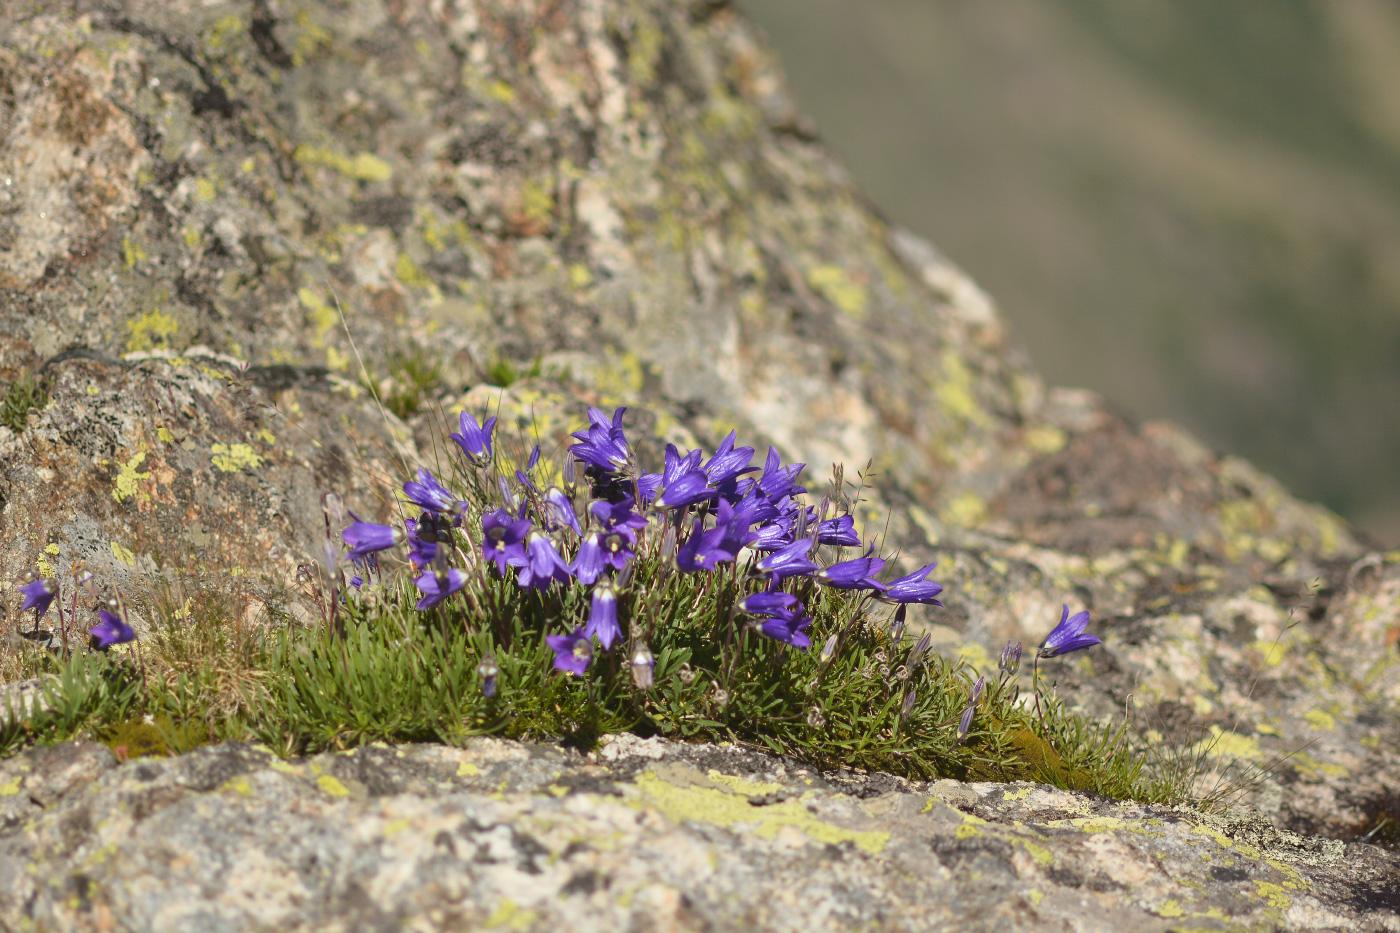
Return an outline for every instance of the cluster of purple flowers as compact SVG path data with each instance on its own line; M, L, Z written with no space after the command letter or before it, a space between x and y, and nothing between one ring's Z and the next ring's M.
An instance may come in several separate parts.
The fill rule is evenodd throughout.
M425 468L404 485L404 497L421 511L400 528L355 520L342 534L352 560L364 561L406 539L423 610L437 605L466 586L469 562L515 578L521 589L541 589L574 584L591 587L589 620L569 633L547 636L558 669L582 676L594 657L593 641L607 652L624 639L617 604L648 528L665 537L661 551L680 573L712 572L747 555L749 576L758 586L737 604L760 634L804 651L812 644L806 630L812 622L795 592L797 581L809 580L830 588L859 592L891 604L937 604L942 587L928 578L934 564L893 580L885 580L886 561L862 546L852 514L827 515L832 503L807 504L799 478L805 464L785 464L771 447L761 467L754 465L753 447L738 447L732 431L708 459L699 449L684 453L668 444L661 472L643 472L621 426L626 408L618 408L611 417L590 407L588 428L574 433L562 485L540 489L532 475L540 454L536 447L525 469L515 471L515 485L497 475L502 504L480 516L479 562L456 544L470 509ZM474 470L491 469L495 418L480 424L464 411L452 436ZM636 682L650 684L651 652L639 641L631 657ZM579 506L583 484L576 482L580 465L587 480L587 502ZM857 548L857 557L840 559L845 548Z
M135 640L135 632L125 620L125 611L119 598L107 600L107 608L98 608L98 621L88 629L94 645L102 651L115 645ZM43 617L60 594L58 579L29 573L19 589L24 598L21 607L21 612L34 611L36 623ZM75 575L75 585L85 588L94 599L98 595L92 574L79 570ZM77 612L75 600L73 614Z

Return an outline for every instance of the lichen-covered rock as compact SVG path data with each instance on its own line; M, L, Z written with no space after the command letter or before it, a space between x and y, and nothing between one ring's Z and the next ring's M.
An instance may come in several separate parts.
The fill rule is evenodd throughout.
M1214 818L1190 811L1127 805L1031 784L910 783L879 775L827 774L732 747L690 746L627 737L592 754L478 739L463 747L373 747L291 763L242 745L208 747L176 759L118 763L104 746L73 744L27 753L0 766L0 923L13 930L542 930L1066 928L1088 931L1290 928L1369 931L1400 930L1400 858L1371 846L1297 837L1255 817Z
M710 444L731 427L811 464L819 480L831 461L874 465L875 496L862 519L884 526L907 560L939 559L948 609L922 617L944 648L984 667L1005 638L1039 641L1066 602L1091 610L1104 647L1045 666L1075 703L1106 717L1132 709L1167 740L1203 737L1202 754L1270 769L1237 789L1281 827L1351 839L1400 816L1400 660L1395 555L1372 554L1336 516L1298 501L1245 463L1209 452L1169 425L1127 425L1088 393L1045 389L1015 350L988 299L932 249L874 217L793 109L768 51L726 2L445 0L70 0L16 0L0 7L0 379L41 371L50 402L18 432L0 426L0 575L82 561L115 581L138 585L137 573L220 572L283 582L323 535L319 492L333 488L358 510L384 516L399 466L435 455L436 413L398 422L357 391L361 361L376 374L396 352L424 351L449 366L441 402L503 407L514 427L543 416L542 435L560 443L584 403L634 405L635 433ZM540 361L541 375L498 390L481 384L496 357Z

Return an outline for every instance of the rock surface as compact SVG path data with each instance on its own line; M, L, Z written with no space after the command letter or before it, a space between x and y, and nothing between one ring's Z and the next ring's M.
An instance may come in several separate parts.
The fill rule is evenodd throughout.
M1087 393L1047 389L1025 366L987 298L932 249L874 217L798 116L760 39L725 2L436 0L17 2L0 10L0 383L39 372L50 399L18 432L0 426L0 572L8 578L35 564L61 573L81 561L111 581L138 588L159 574L200 573L272 604L323 535L318 494L332 488L365 513L381 514L404 464L434 457L435 413L397 420L357 389L361 359L378 380L398 354L423 353L446 364L443 407L500 408L517 428L536 418L545 438L561 439L585 403L634 405L634 433L713 444L730 426L812 464L818 481L831 461L874 465L877 497L867 516L909 560L939 558L948 609L922 619L945 649L985 668L1005 638L1039 641L1067 602L1090 609L1105 646L1049 668L1075 704L1102 716L1132 711L1168 739L1204 736L1227 781L1247 761L1270 772L1239 789L1276 827L1347 841L1400 821L1400 555L1372 553L1335 515L1296 500L1246 463L1208 451L1170 425L1128 425ZM500 389L483 384L495 359L540 360L541 374ZM1287 925L1327 926L1290 910L1304 900L1282 894ZM18 624L14 591L4 595L8 625Z
M1032 784L909 783L881 775L825 774L733 747L691 746L625 737L592 754L483 739L459 749L432 746L372 747L288 763L261 749L235 745L208 747L174 760L146 760L119 766L105 746L73 744L32 751L0 765L0 920L8 929L81 930L633 930L1063 929L1118 931L1273 928L1400 931L1400 857L1366 844L1309 839L1278 831L1262 817L1210 817L1189 811L1128 805Z

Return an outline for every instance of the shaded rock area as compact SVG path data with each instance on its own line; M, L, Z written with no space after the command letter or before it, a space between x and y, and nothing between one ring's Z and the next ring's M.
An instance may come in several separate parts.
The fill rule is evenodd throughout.
M1032 784L909 783L881 775L825 774L734 747L691 746L625 737L590 754L483 739L459 749L431 746L373 747L291 763L239 744L208 747L176 759L117 764L105 746L76 744L31 751L0 765L0 921L9 929L86 930L636 930L1059 929L1139 931L1182 929L1400 930L1400 856L1363 843L1346 844L1281 833L1262 818L1218 818L1189 811L1128 805Z
M1006 638L1038 642L1067 603L1090 610L1104 646L1045 667L1074 705L1106 718L1130 714L1168 741L1195 742L1274 828L1308 834L1313 854L1400 824L1400 554L1375 553L1330 512L1297 500L1245 462L1207 450L1170 424L1130 425L1088 393L1048 388L1026 367L989 300L931 247L874 217L794 109L762 40L725 2L434 0L15 1L0 10L0 385L37 375L48 402L15 429L0 426L0 575L83 564L129 588L191 572L279 606L297 566L320 551L320 492L333 489L364 515L385 516L404 466L442 456L439 410L500 411L508 427L559 445L586 405L630 404L629 428L654 463L661 439L712 445L730 428L811 464L815 489L832 461L873 466L874 496L859 518L910 562L938 559L948 607L910 621L984 671ZM631 797L489 796L432 797L295 796L296 780L251 753L220 750L112 771L79 797L152 773L178 825L206 825L211 853L221 832L264 826L269 846L305 835L297 873L274 860L239 872L316 892L323 858L344 886L317 910L428 916L430 902L482 924L481 904L553 917L531 881L479 901L465 875L416 889L417 841L393 872L350 865L348 852L389 851L392 821L465 832L488 857L518 864L509 820L539 813L547 851L566 835L624 834L608 870L635 877L633 907L577 883L581 905L597 895L599 924L660 911L677 925L740 922L725 911L792 903L796 925L918 922L1004 911L1059 911L1107 925L1169 924L1170 909L1302 927L1387 928L1366 915L1394 891L1369 880L1393 864L1365 846L1343 861L1284 869L1232 855L1208 907L1163 869L1130 881L1096 845L1159 837L1041 826L1077 840L1076 885L1057 880L1016 842L1006 791L973 788L975 825L939 805L890 820L892 835L925 833L919 866L848 848L786 850L760 834L739 849L781 867L686 897L659 879L717 870L741 857L626 807ZM13 884L37 885L6 910L70 911L121 896L156 929L183 916L159 885L232 865L165 849L154 877L83 888L135 865L139 839L114 830L78 861L61 861L106 831L94 801L44 845L54 867L39 880L13 862ZM444 366L426 409L401 421L361 389L415 353ZM177 777L222 756L247 762L250 797ZM923 899L960 872L1008 879L1001 897L969 883L962 908ZM865 833L875 817L843 798L822 797L840 825ZM530 375L503 388L486 384L501 360ZM1164 818L1163 839L1215 841ZM1099 875L1154 894L1093 889ZM6 625L19 625L16 592L6 590ZM245 813L266 810L282 822L247 824ZM654 854L622 871L633 844ZM1123 820L1147 811L1094 803ZM825 888L809 901L811 858ZM1089 819L1066 801L1055 820Z

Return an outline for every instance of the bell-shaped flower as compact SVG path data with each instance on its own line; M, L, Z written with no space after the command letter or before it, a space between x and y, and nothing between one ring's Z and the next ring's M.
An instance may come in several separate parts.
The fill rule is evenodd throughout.
M873 590L881 594L885 587L874 577L883 569L885 561L868 553L864 556L836 563L815 572L812 576L821 583L833 588L856 590L860 589Z
M432 608L463 588L466 582L466 574L461 570L453 568L441 573L430 567L415 579L415 585L423 595L416 603L416 609L423 610Z
M1063 609L1061 619L1039 648L1039 658L1046 659L1101 644L1101 639L1084 631L1090 620L1089 611L1082 611L1070 617L1066 604Z
M435 513L446 513L455 515L460 513L462 505L427 469L420 467L417 472L417 480L405 482L403 488L406 497L424 510Z
M708 479L709 484L715 487L719 487L731 482L744 473L752 471L751 463L755 450L751 447L734 448L736 433L732 430L720 444L715 453L702 467Z
M800 607L798 598L790 593L771 589L748 595L738 603L742 612L755 615L770 616L787 612Z
M943 589L941 585L926 578L936 566L936 562L925 566L912 573L886 584L882 598L892 602L924 604L942 606L943 604L935 598Z
M713 498L714 492L710 487L705 473L697 469L680 474L676 479L666 484L659 495L655 499L655 505L660 508L680 508Z
M616 592L612 584L605 580L594 587L591 597L590 614L584 633L586 637L597 636L604 651L609 651L614 642L622 636L618 620Z
M467 457L475 464L483 464L492 457L492 434L497 421L496 417L488 417L480 426L466 410L459 413L459 432L449 434L450 439L457 443Z
M555 669L578 676L583 676L593 658L592 644L588 636L584 634L584 629L580 627L568 634L546 636L546 643L556 653L553 665Z
M118 615L103 609L99 611L99 622L89 629L90 634L99 649L104 650L114 645L129 642L135 639L135 634L132 628Z
M633 510L634 501L631 495L626 495L617 501L595 500L589 504L588 509L590 515L600 524L604 531L616 531L625 535L630 543L636 545L635 532L647 526L649 522L647 518Z
M856 547L860 546L860 540L855 528L854 518L849 514L819 522L818 542L822 544L844 547Z
M759 631L765 636L790 645L804 651L811 646L810 638L805 631L812 622L811 618L792 611L780 611L766 619L759 627Z
M581 535L582 531L574 510L572 502L566 494L556 486L552 486L544 496L545 504L545 510L550 519L551 530L563 527L569 527L577 535Z
M535 531L530 534L526 548L526 563L520 568L517 580L519 586L526 589L532 588L546 589L555 582L567 583L571 578L569 568L548 536L540 531Z
M763 472L756 482L757 489L765 496L775 502L783 498L806 492L806 488L796 485L797 478L805 467L805 463L798 463L783 465L776 449L770 446Z
M498 572L504 575L507 567L523 567L528 562L524 543L533 526L527 518L516 519L502 508L483 516L482 523L483 536L482 551L483 557L495 563Z
M570 571L579 582L585 585L591 585L599 579L607 565L598 532L590 532L584 535L574 560L570 565Z
M570 447L570 452L577 460L607 472L624 471L633 461L633 456L622 429L621 422L626 409L622 407L616 409L611 421L598 409L590 407L587 412L591 423L589 428L571 434L578 442Z
M770 574L772 579L777 580L792 576L807 574L817 570L817 566L808 559L807 555L813 543L810 538L803 538L771 553L756 564L758 571Z
M402 541L403 534L400 529L384 524L363 522L352 511L349 516L354 519L353 523L342 531L342 538L349 547L349 556L352 561L380 551L389 549Z
M47 577L38 577L32 581L18 587L24 598L21 607L21 611L36 610L36 619L43 616L57 595L59 590L56 579Z

